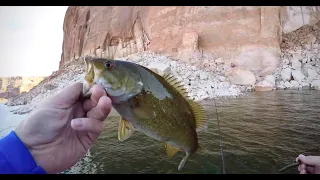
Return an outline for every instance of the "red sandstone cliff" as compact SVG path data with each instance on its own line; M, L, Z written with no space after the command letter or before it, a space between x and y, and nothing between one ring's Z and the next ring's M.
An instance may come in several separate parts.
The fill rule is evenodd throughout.
M105 57L122 57L137 52L147 50L175 57L181 60L201 65L204 53L209 61L219 56L225 62L232 62L254 71L261 70L267 74L274 70L278 63L280 35L280 26L279 11L280 7L219 7L215 6L187 7L180 7L172 6L168 7L136 6L120 6L102 7L69 7L66 13L64 25L64 37L62 58L60 65L84 55L93 55ZM244 58L247 54L257 53L259 54L248 58Z

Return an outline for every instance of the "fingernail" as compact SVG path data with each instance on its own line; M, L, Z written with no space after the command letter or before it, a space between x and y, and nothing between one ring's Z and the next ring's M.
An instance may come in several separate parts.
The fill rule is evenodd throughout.
M83 124L82 120L78 119L79 120L73 120L73 124L77 127L81 127Z

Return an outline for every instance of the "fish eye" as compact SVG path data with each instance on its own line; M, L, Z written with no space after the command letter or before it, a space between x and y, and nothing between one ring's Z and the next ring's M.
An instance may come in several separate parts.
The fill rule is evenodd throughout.
M113 67L113 63L111 61L107 61L106 63L105 61L105 67L108 68L108 69Z

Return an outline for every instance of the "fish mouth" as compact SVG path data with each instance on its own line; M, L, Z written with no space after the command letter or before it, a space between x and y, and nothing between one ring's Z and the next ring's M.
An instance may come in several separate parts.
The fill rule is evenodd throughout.
M108 95L110 96L117 97L121 96L125 93L126 89L125 87L120 88L122 89L116 90L112 90L111 87L107 88L109 87L105 87L105 89Z
M84 96L88 93L92 85L91 85L86 81L84 81L83 84L83 88L82 92Z

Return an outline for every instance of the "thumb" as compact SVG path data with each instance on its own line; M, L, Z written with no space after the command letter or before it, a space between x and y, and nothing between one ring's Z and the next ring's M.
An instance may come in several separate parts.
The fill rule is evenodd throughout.
M298 160L302 161L300 162L307 165L318 166L320 165L320 156L305 156L301 154L300 154L297 159Z

